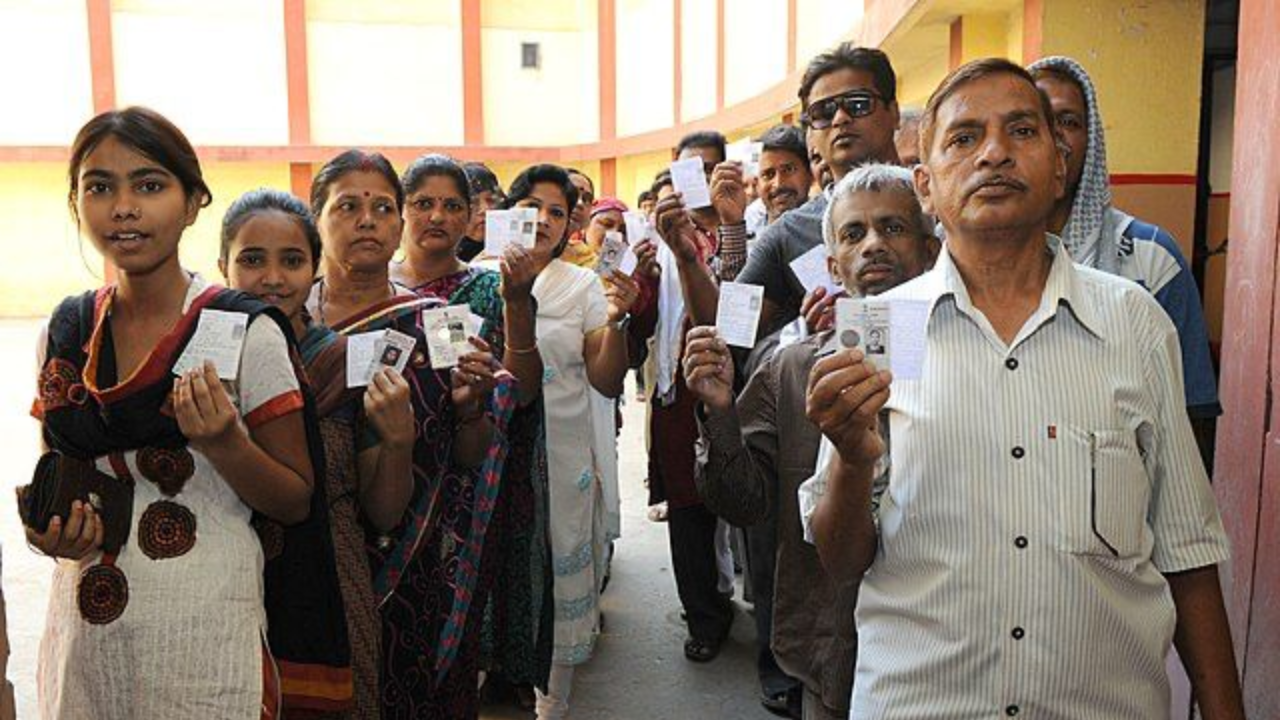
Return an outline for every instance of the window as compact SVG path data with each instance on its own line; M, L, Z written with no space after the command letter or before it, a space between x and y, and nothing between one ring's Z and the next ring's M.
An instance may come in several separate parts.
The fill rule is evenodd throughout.
M521 67L524 69L540 69L540 44L535 42L533 43L521 43Z

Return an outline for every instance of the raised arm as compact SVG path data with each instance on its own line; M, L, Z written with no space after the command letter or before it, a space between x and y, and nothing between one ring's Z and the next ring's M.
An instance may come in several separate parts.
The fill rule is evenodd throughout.
M776 425L776 389L774 366L771 361L754 375L736 403L733 395L734 365L727 346L719 337L714 327L701 326L690 329L686 340L683 361L686 386L700 400L699 413L702 436L698 470L695 475L699 494L713 512L735 525L746 526L762 522L776 508L777 478L775 461L778 447L778 433Z
M716 280L700 253L696 229L686 210L680 195L672 194L660 200L655 210L656 226L661 237L675 256L687 312L696 325L714 325L719 295Z
M880 432L878 415L889 397L889 374L863 362L861 351L846 349L816 363L810 375L806 413L836 448L835 457L826 469L826 492L819 501L812 519L813 534L823 566L836 582L857 582L874 560L878 542L878 532L873 518L872 489L876 462L887 448Z

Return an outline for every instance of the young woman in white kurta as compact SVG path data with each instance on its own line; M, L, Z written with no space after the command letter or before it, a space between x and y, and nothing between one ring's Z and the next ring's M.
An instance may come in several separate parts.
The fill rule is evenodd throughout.
M567 239L569 214L576 201L576 191L565 170L546 164L525 169L512 185L507 202L516 207L529 207L538 210L537 240L532 253L540 270L532 292L537 302L537 338L544 365L543 389L545 401L547 452L549 469L550 523L555 611L553 664L547 692L538 694L538 718L560 718L567 714L573 667L590 659L599 630L599 594L608 547L601 484L602 454L617 451L595 442L590 396L591 388L614 399L621 394L628 365L624 324L638 293L638 284L631 278L615 271L605 288L594 272L557 259Z

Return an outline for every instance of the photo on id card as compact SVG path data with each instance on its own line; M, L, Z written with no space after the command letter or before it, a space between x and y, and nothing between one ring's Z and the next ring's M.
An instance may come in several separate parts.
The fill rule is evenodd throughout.
M891 328L890 305L886 302L847 298L836 300L836 331L841 347L861 350L867 360L881 370L890 369L891 347Z

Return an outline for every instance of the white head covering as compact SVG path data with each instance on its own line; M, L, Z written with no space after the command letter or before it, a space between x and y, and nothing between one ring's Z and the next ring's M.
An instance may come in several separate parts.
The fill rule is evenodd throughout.
M1086 104L1088 141L1082 175L1073 201L1070 216L1061 234L1063 243L1075 261L1114 274L1118 267L1117 231L1114 214L1108 212L1112 202L1104 133L1094 86L1089 76L1082 66L1070 57L1053 56L1034 62L1027 68L1029 72L1045 69L1053 70L1071 77L1080 87Z

